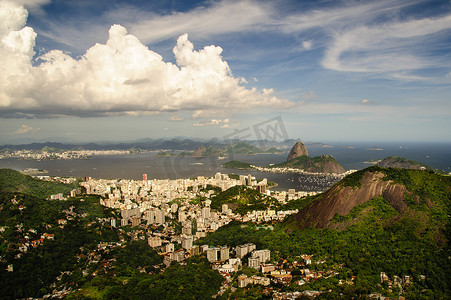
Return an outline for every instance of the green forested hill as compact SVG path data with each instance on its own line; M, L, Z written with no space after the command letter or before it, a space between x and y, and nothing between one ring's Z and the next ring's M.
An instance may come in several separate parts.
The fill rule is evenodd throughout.
M333 173L342 174L346 171L339 163L335 158L329 155L325 155L314 157L312 158L306 155L303 155L281 163L272 165L271 168L294 168L301 169L307 172Z
M284 152L280 150L275 148L271 148L267 150L264 150L258 147L242 142L239 142L225 148L225 152L227 153L236 154L244 154L248 155L264 153L279 153Z
M253 168L251 164L246 162L236 161L238 160L232 160L222 165L226 168L243 169L251 169Z
M396 156L389 156L378 162L377 165L384 168L401 168L405 169L426 170L431 171L443 174L445 173L441 170L436 169L430 166L420 162Z
M67 193L71 190L77 186L77 184L69 185L61 183L57 183L40 180L11 169L0 169L0 193L15 192L19 192L40 197L47 197L53 194L62 193Z
M256 210L263 210L272 204L274 205L278 202L272 197L263 195L256 190L242 185L237 185L219 193L211 197L211 208L215 209L220 210L222 205L226 204L236 213L245 214L249 211Z
M115 242L119 240L117 231L110 230L109 222L99 221L99 218L108 218L113 216L112 212L105 210L101 207L97 196L84 197L84 201L72 199L66 201L50 200L26 194L8 193L0 193L1 210L0 215L0 227L4 229L0 234L0 287L3 299L12 299L32 297L39 297L52 291L51 284L55 283L59 286L71 281L82 282L81 272L83 264L86 264L86 255L95 249L100 242ZM55 281L61 272L69 272L63 281ZM13 272L6 271L8 265L13 265ZM60 225L57 220L65 220L66 224ZM85 257L81 260L77 259L77 254Z

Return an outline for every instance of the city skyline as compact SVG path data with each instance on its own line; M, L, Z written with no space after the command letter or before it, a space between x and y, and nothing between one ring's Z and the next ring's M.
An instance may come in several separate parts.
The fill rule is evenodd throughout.
M234 132L277 118L282 122L289 138L317 141L429 141L450 142L451 50L451 3L447 1L243 1L104 1L0 0L0 14L5 21L0 26L0 144L42 141L88 142L93 141L126 141L149 137L154 138L180 136L210 138L222 138Z

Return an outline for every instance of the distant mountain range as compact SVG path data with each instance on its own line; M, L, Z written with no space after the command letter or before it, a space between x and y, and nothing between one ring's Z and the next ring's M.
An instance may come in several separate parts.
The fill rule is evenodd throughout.
M291 139L282 141L264 140L245 140L233 139L229 140L213 139L181 138L163 139L152 139L148 138L127 142L112 142L84 143L67 143L53 142L35 143L12 145L0 145L0 149L21 150L21 149L34 150L39 150L45 147L49 147L64 150L113 150L111 149L126 150L132 148L139 148L143 150L176 150L193 151L202 146L207 147L219 147L224 148L238 143L242 143L264 149L268 149L273 147L280 148L289 148L299 140Z

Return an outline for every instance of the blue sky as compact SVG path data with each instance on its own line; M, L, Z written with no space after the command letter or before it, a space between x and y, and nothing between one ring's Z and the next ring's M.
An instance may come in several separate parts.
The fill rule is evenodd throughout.
M122 141L143 138L183 136L221 139L231 133L280 116L290 138L312 141L451 141L451 1L445 1L216 1L20 0L16 1L0 0L0 16L4 21L0 27L0 144L28 141Z

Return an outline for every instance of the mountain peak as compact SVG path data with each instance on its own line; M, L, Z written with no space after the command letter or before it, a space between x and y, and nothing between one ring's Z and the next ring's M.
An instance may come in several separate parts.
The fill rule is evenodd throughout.
M308 152L305 146L302 142L296 142L292 148L287 158L287 161L291 160L298 157L303 156L303 155L308 156Z

